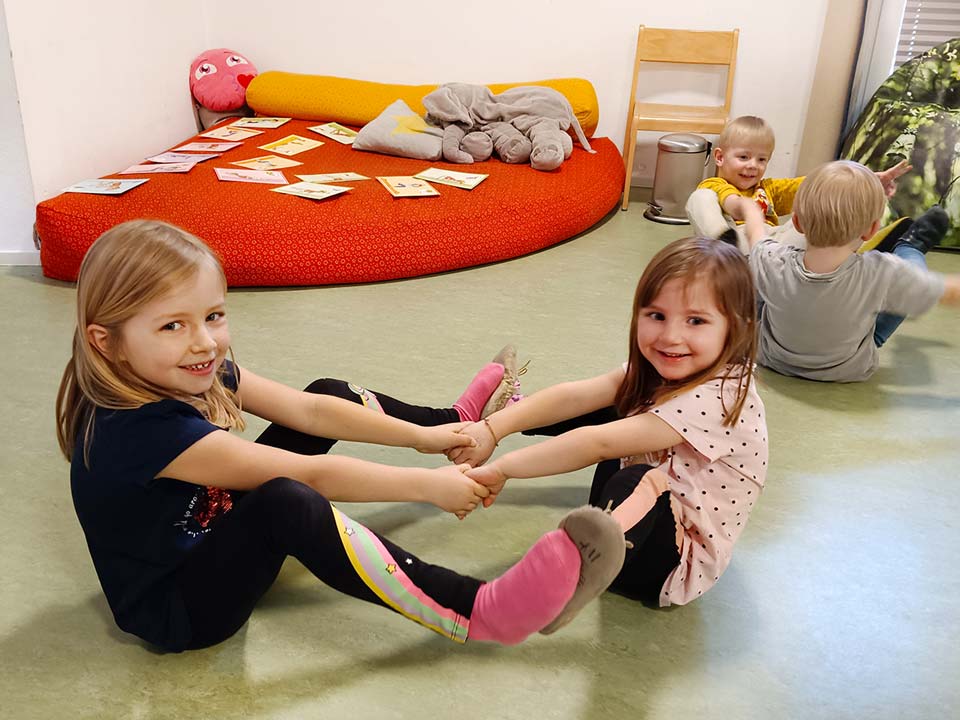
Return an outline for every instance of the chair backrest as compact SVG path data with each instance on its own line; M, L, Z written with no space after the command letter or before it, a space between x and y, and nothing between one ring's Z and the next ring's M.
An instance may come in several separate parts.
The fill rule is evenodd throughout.
M728 112L730 107L738 44L739 29L728 31L696 31L647 27L642 24L639 28L633 78L634 88L642 62L689 64L727 66L727 78L724 107Z

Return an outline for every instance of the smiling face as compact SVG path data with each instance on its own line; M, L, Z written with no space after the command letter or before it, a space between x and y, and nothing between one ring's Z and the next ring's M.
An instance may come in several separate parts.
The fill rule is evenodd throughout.
M770 148L762 144L738 143L727 148L717 148L714 153L718 177L730 183L740 191L745 191L754 188L763 178L772 152Z
M636 340L639 351L665 381L681 381L705 370L717 362L724 348L728 332L728 320L717 305L713 290L707 281L699 277L694 279L675 278L667 281L649 305L641 307L638 312Z
M198 395L209 390L230 346L230 336L225 311L225 288L221 274L208 263L202 263L193 277L166 294L148 303L122 325L118 355L138 377L173 394Z

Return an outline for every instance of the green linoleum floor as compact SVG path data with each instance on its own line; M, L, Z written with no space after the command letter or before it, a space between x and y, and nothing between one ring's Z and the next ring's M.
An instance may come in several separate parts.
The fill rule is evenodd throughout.
M771 435L771 465L765 493L735 551L731 567L710 594L686 607L656 612L613 595L605 596L560 633L506 649L480 644L457 646L388 612L345 597L319 584L296 562L289 563L243 632L217 648L175 656L156 655L114 628L72 509L66 464L58 455L53 428L53 398L70 343L74 287L43 279L38 268L4 268L0 270L4 431L0 440L0 718L631 718L945 718L958 716L960 550L960 310L939 307L902 327L882 352L883 367L868 384L821 385L763 373L761 384ZM291 385L302 386L319 375L345 378L414 402L447 406L481 365L509 340L532 362L523 384L527 390L608 370L625 359L631 297L640 270L657 249L686 230L647 222L638 203L593 231L568 243L513 261L445 275L375 285L230 292L229 311L238 362ZM585 502L591 472L510 483L498 503L460 523L428 505L343 505L346 512L425 558L483 578L502 571L571 507ZM440 463L411 451L344 443L336 451L396 464ZM960 255L932 253L932 268L960 273ZM521 436L501 443L504 450L532 441Z

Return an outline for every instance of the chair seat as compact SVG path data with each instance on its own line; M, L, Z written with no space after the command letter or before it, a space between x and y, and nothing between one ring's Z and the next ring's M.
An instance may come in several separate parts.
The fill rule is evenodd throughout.
M728 113L723 106L697 106L650 103L635 103L634 108L634 121L637 130L667 131L676 132L698 132L719 134L728 120Z

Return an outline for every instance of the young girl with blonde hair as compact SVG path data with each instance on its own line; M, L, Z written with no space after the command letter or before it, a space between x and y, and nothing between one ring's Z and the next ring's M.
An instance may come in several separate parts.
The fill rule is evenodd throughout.
M728 566L733 548L762 489L765 479L768 453L764 409L755 387L756 315L754 288L746 260L736 248L716 240L689 238L670 243L653 258L640 278L633 303L628 362L601 376L548 387L462 430L477 440L477 447L459 447L447 452L453 460L477 466L489 458L499 440L516 431L559 436L507 454L466 474L491 490L483 505L491 505L509 478L529 478L568 472L597 463L589 504L610 509L629 541L624 566L610 589L653 605L685 604L709 589Z
M119 627L161 648L176 651L213 645L236 633L273 582L287 554L296 557L318 578L343 593L390 608L460 643L469 638L511 644L544 629L570 604L582 576L591 589L575 593L579 598L602 591L621 566L624 542L616 522L593 508L568 514L562 529L545 534L516 565L488 584L422 561L338 511L329 501L424 501L463 517L488 495L488 489L465 476L466 467L398 468L325 453L336 439L383 443L436 453L473 442L457 432L458 411L414 407L339 381L324 381L302 393L264 378L226 358L232 349L225 309L226 282L219 261L201 241L180 229L160 222L134 221L110 229L93 244L82 263L77 288L78 309L72 356L65 370L57 400L57 434L61 449L70 462L73 501L102 587ZM274 423L254 443L226 431L243 427L242 409ZM474 380L484 389L460 400L478 413L504 374ZM417 424L389 416L408 414Z

